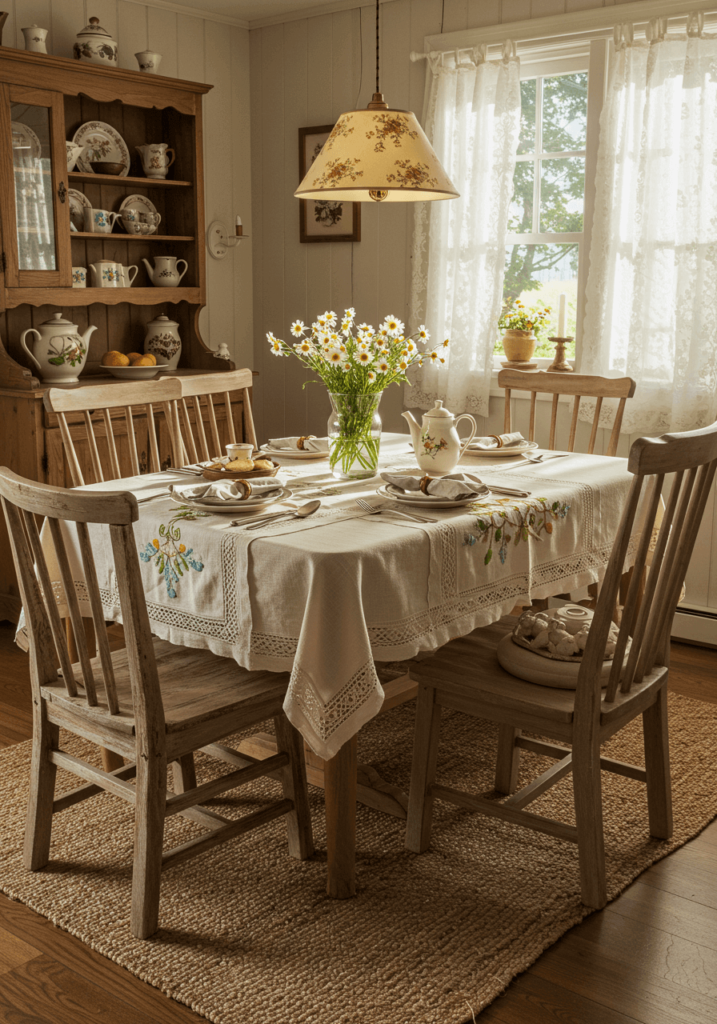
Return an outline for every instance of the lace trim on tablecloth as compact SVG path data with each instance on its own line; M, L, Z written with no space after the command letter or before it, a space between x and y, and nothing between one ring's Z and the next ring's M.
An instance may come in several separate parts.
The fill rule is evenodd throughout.
M324 742L334 735L343 724L358 713L362 706L366 704L380 692L380 685L373 661L370 660L356 672L328 702L323 702L310 679L297 664L292 671L286 701L295 703L318 737Z

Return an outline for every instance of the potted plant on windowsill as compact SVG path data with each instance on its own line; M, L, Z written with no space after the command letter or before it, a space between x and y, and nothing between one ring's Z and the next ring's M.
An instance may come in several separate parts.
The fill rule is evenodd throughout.
M540 304L533 307L527 307L517 298L512 304L506 304L498 322L498 327L505 332L502 341L504 350L508 363L515 366L530 363L538 340L534 334L546 325L550 318L551 309Z

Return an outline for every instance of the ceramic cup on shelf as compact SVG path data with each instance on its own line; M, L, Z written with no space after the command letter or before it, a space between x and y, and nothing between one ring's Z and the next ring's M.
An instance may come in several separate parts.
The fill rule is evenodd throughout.
M41 28L34 24L30 27L24 28L21 30L24 36L25 44L25 50L40 53L47 53L46 40L48 29Z
M157 74L162 55L154 51L146 50L134 54L137 59L140 71L153 74Z
M148 178L163 179L167 177L168 170L176 158L174 152L165 142L134 147L140 154L145 173Z
M94 264L90 264L93 286L103 288L120 288L126 286L125 269L120 263L108 260L101 260Z
M187 260L166 256L154 256L154 267L152 267L147 259L142 258L153 286L168 287L178 287L188 268ZM179 267L180 262L185 265L180 274Z
M92 208L84 208L84 227L86 232L110 234L119 214L105 210Z
M87 269L84 267L72 267L72 288L85 288L87 285Z

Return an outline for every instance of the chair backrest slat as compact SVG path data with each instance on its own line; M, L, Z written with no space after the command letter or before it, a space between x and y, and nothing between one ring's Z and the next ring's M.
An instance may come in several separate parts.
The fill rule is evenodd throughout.
M203 460L208 460L211 458L209 451L199 397L195 395L191 399L195 414L195 422L199 447L202 454L201 456Z
M214 448L214 457L218 457L223 454L219 435L212 395L208 393L207 398L207 405L210 429L212 437L212 444Z
M552 395L551 417L548 448L555 449L558 434L557 423L560 395L574 396L569 438L567 444L557 442L557 447L573 452L576 442L580 403L582 398L595 398L595 407L587 453L594 453L604 397L619 399L606 454L612 456L616 454L626 401L635 391L635 383L630 377L616 378L604 378L599 376L543 371L531 371L504 369L498 373L498 385L505 389L505 409L504 426L505 432L513 431L510 398L512 392L521 390L530 392L530 422L528 440L535 441L536 399L539 393Z
M579 674L576 698L576 724L579 715L583 724L600 710L601 700L609 705L615 701L619 682L620 693L628 693L658 666L666 664L671 626L684 578L717 469L717 426L717 422L710 427L683 434L638 439L629 450L628 470L635 475L604 579ZM607 637L628 549L635 544L633 576L619 628L616 650L606 692L601 696L601 673ZM652 556L640 607L636 613L638 583L646 567L657 510L666 476L675 474ZM626 659L628 640L631 645Z
M6 503L6 511L16 559L22 566L18 575L23 586L23 604L28 618L28 608L48 610L41 622L35 615L35 629L41 633L49 631L60 666L65 687L70 698L77 696L77 687L64 631L34 515L27 511L21 512L13 505ZM30 548L29 554L24 543L25 537L22 533L22 515ZM37 576L42 589L42 595L37 584Z
M229 439L229 443L236 443L236 433L232 411L231 398L230 394L227 390L224 394L224 398L228 431Z
M119 706L115 679L97 576L87 523L76 523L85 579L102 671L107 704L110 714L115 715L119 713Z
M249 387L242 389L243 403L244 436L247 441L251 443L256 451L259 447L253 419L252 406Z
M151 381L115 383L103 385L89 385L70 391L49 388L44 397L44 403L48 411L55 413L58 417L64 449L70 470L73 486L81 486L88 482L98 482L141 473L135 428L135 416L145 414L148 432L151 472L159 472L161 468L152 402L164 404L173 460L178 465L185 461L178 450L175 423L170 415L175 401L182 396L178 378L164 378ZM85 481L67 417L72 412L81 413L91 461L94 481ZM124 412L124 424L128 437L129 466L124 472L118 454L113 421L110 412L113 408ZM93 413L101 415L107 447L106 465L103 467L93 419Z
M82 616L61 528L60 520L49 517L48 522L55 550L55 556L65 594L65 598L68 609L84 685L87 705L92 707L97 705L96 686L88 652Z
M199 457L197 448L195 442L188 406L185 398L181 398L178 408L180 407L184 415L185 430L186 434L185 448L188 452L189 459L194 463L198 462Z

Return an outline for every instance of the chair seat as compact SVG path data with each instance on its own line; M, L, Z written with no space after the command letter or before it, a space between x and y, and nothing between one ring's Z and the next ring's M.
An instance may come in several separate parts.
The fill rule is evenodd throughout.
M411 663L411 675L421 683L433 685L441 693L449 693L464 700L503 709L508 709L538 718L564 723L573 723L575 691L544 686L524 681L507 672L499 663L497 655L498 643L513 627L517 620L513 617L506 617L486 627L480 627L464 637L453 639L427 661Z
M289 682L289 674L264 671L247 671L230 658L225 658L205 650L192 649L155 638L153 644L164 708L166 731L171 733L239 711L251 717L253 711L262 712L269 703L276 704L280 710ZM129 735L135 732L128 663L128 648L123 648L111 654L120 709L120 715L110 716L101 686L97 686L99 709L105 709L107 727ZM43 696L50 701L83 714L87 709L84 693L72 698L68 696L63 684L42 687ZM91 661L96 680L102 678L99 657ZM74 665L76 678L81 679L78 665ZM268 710L266 717L277 712Z

